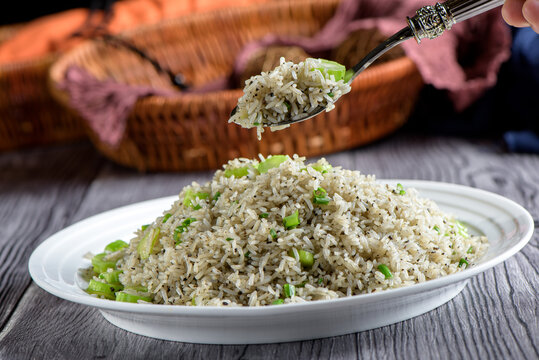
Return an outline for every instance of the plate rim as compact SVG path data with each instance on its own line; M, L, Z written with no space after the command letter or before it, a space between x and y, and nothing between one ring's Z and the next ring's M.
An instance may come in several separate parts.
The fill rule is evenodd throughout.
M408 187L417 188L420 193L424 190L435 190L439 187L447 187L459 190L459 194L468 193L487 196L494 200L517 210L517 216L525 218L524 223L518 222L519 225L528 225L527 231L521 236L519 240L504 251L490 259L469 269L424 282L400 288L386 290L375 293L357 295L335 299L311 301L289 304L285 306L233 307L203 306L186 306L155 304L142 304L124 303L95 298L88 295L65 293L60 289L50 284L39 276L41 265L38 257L58 238L82 225L93 222L114 212L120 212L151 204L174 200L179 195L171 195L142 201L121 206L98 213L78 221L49 236L34 249L28 261L28 267L31 278L40 287L51 294L68 301L108 311L116 311L152 315L162 315L214 317L218 316L223 318L243 316L261 316L303 311L318 311L328 307L333 309L342 307L357 306L386 298L390 299L429 291L469 279L501 263L517 253L530 241L534 231L534 222L530 213L522 206L514 201L503 196L486 190L464 185L438 181L405 179L376 179L380 183L406 183Z

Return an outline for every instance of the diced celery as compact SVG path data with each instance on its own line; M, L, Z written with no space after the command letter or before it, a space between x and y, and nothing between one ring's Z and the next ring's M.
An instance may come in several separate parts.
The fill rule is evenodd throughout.
M137 247L138 253L142 260L147 259L152 252L157 240L160 233L160 228L155 228L150 231L142 238Z
M117 240L115 241L110 243L104 248L105 252L115 252L123 248L128 247L128 244L122 240Z
M298 253L300 264L306 267L311 267L314 263L314 256L311 252L303 250L299 250L297 251ZM294 257L294 252L291 248L288 253L289 256Z
M248 175L248 167L246 166L244 167L242 167L230 169L226 169L224 175L228 178L232 176L236 177L234 178L239 178Z
M139 292L148 292L148 289L145 287L141 285L136 285L132 286L126 286L125 289L127 290L131 290Z
M108 260L104 260L104 257L108 254L106 253L101 253L94 256L91 261L93 266L94 272L98 274L107 271L107 269L112 268L114 269L116 266L116 261Z
M119 279L119 275L124 272L120 270L114 270L112 271L107 271L100 274L99 273L99 278L105 280L107 283L112 284L120 283Z
M115 288L109 284L108 284L92 279L89 283L86 292L90 294L96 294L96 295L104 297L111 300L115 299L114 291L115 293Z
M300 223L299 218L299 212L297 209L294 213L288 216L283 219L283 223L286 229L289 230L295 228Z
M383 264L381 264L378 266L378 270L384 275L386 279L389 279L393 277L393 275L387 265Z
M285 161L289 158L288 155L274 155L270 157L258 164L258 170L262 175L262 173L266 173L269 169L279 167L279 165Z
M196 192L196 194L193 190L189 189L187 190L186 190L183 202L184 206L187 207L191 206L192 207L196 210L200 209L199 205L194 206L193 202L196 198L203 199L207 199L209 196L209 194L205 192Z
M294 285L286 283L283 287L283 291L285 296L290 298L294 297L296 293L296 289Z
M326 173L332 169L332 166L329 164L324 164L322 165L312 165L311 167L319 172L324 173Z
M123 291L121 291L116 293L116 301L125 302L136 303L140 300L146 301L147 302L151 302L153 299L149 296L138 295Z
M351 69L347 69L344 76L344 83L349 83L354 74L354 71Z
M306 267L311 267L314 263L314 257L312 253L308 251L302 250L298 250L299 260L302 265Z
M338 63L334 61L322 59L319 59L321 63L321 67L315 69L322 71L321 72L324 74L333 75L335 79L335 81L339 81L345 77L346 70L345 66Z

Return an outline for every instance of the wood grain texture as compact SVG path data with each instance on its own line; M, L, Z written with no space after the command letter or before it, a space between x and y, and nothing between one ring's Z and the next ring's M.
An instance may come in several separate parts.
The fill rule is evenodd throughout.
M0 156L0 225L0 287L0 329L2 329L22 294L31 282L27 269L27 262L32 251L41 241L73 222L73 214L79 207L102 162L88 144L68 147L59 147L48 149L38 149L7 154Z
M0 358L13 359L44 358L67 359L91 359L95 358L134 359L273 359L282 358L305 359L394 359L539 359L538 291L539 287L539 231L535 231L532 240L522 251L503 263L471 279L461 294L448 303L426 314L392 325L359 333L330 338L281 344L220 346L167 342L132 334L110 325L97 310L56 298L30 283L26 263L32 250L52 233L76 221L106 210L138 201L174 194L191 181L207 181L211 173L160 174L138 174L103 161L87 147L77 145L39 153L31 152L0 155L0 173L4 174L0 181L0 236L0 289L1 311ZM410 137L400 135L368 147L326 156L332 164L376 174L378 178L423 179L465 184L501 194L526 207L535 219L539 219L539 156L504 154L493 142L477 142L451 138ZM45 180L40 180L33 174L40 174Z

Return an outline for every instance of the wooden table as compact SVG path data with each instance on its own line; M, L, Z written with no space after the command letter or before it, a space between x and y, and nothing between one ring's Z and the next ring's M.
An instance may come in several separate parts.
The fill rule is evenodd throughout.
M373 330L332 338L280 344L222 346L167 342L128 333L108 323L96 309L62 300L42 290L32 283L27 268L30 253L46 238L65 227L89 216L127 204L178 193L181 188L192 181L210 180L211 172L142 174L115 165L98 155L88 143L80 143L0 154L0 359L88 359L92 358L159 359L185 358L190 359L273 359L277 358L298 359L324 358L341 359L381 359L385 358L420 359L456 358L461 359L539 359L538 293L539 235L537 229L530 243L520 252L505 262L473 278L463 292L450 302L430 312L412 319ZM402 178L432 180L464 184L501 194L521 204L531 212L537 224L539 217L539 155L506 154L495 142L446 138L439 138L399 135L370 146L326 157L332 164L376 174L378 178Z

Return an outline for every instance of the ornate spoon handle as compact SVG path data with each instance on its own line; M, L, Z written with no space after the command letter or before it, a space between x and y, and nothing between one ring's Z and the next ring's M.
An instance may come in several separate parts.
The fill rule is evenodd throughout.
M408 18L408 22L409 26L412 31L415 38L418 43L424 38L434 39L440 35L446 30L451 29L452 25L480 14L503 4L506 0L449 0L443 3L437 3L433 6L425 6L416 11L416 15L412 18Z

